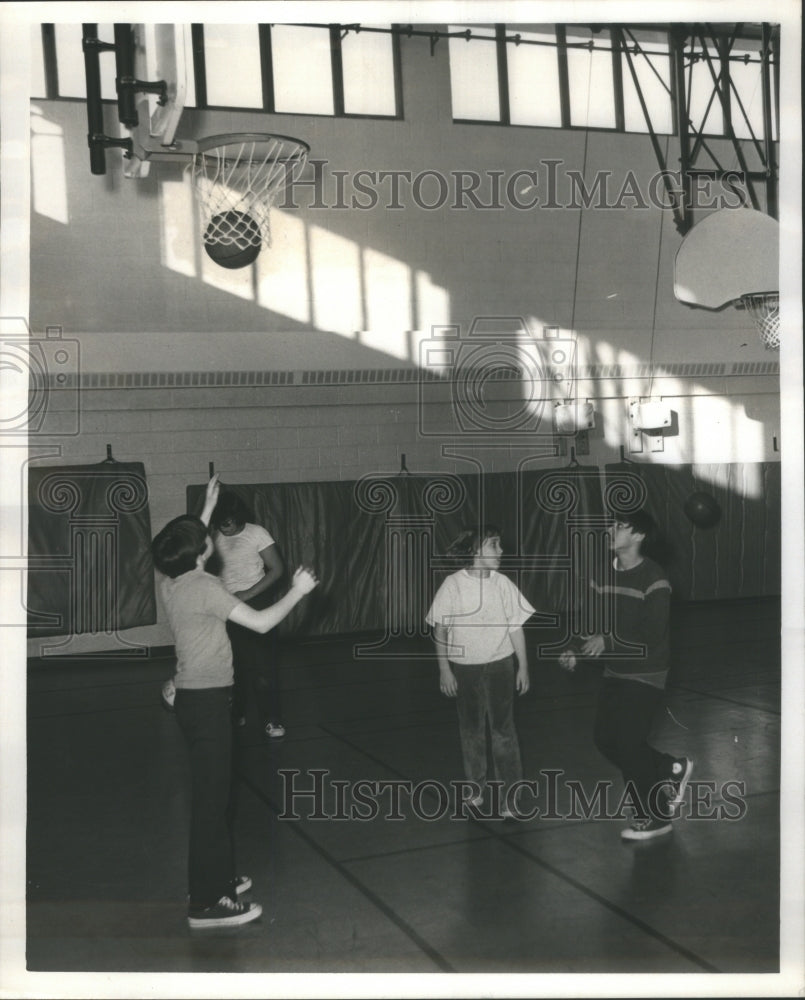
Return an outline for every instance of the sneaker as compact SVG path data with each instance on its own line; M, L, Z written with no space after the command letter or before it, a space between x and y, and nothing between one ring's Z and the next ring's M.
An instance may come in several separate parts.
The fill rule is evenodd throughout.
M672 831L672 825L666 820L649 818L647 819L637 819L632 822L629 827L621 832L621 839L629 841L635 841L651 839L668 833Z
M176 691L173 679L170 679L163 684L161 691L161 700L163 707L170 712L175 712L175 701Z
M190 910L187 918L190 928L224 927L244 924L259 918L262 912L262 907L259 903L242 902L233 900L227 896L222 896L216 904L205 909Z
M670 780L671 785L673 789L668 798L667 805L670 816L674 816L683 800L686 788L693 770L693 761L687 758L682 758L674 763Z
M268 721L265 726L264 731L266 736L272 739L279 739L285 736L286 731L283 725L277 721Z
M248 891L252 888L252 879L248 876L236 876L235 881L235 888L238 895L242 894Z

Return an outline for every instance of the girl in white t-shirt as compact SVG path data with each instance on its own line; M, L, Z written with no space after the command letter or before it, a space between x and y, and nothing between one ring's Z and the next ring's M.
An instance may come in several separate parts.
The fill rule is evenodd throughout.
M222 490L211 519L213 543L221 564L220 577L227 591L253 608L260 609L271 604L277 597L271 592L284 573L284 565L273 538L263 527L252 522L248 507L236 492ZM261 727L268 738L278 739L286 734L281 719L280 696L277 674L275 633L261 635L230 622L226 625L232 647L235 673L234 702L234 718L239 725L245 725L249 701L254 700L258 709Z
M507 794L514 784L522 780L522 766L513 716L514 689L522 695L529 690L529 676L523 625L536 611L508 578L498 572L502 551L499 528L488 524L463 531L446 552L463 560L465 566L446 578L439 588L426 618L433 630L439 664L441 693L456 698L465 777L475 785L470 802L480 806L487 775L487 745L486 728L488 720L495 777L502 782L500 816L511 819L516 813L516 789Z

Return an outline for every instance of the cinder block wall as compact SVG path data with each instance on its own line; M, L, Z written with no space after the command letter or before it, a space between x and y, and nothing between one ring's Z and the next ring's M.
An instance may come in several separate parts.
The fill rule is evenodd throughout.
M386 384L357 376L376 369L415 370L418 343L436 324L453 323L465 332L477 317L522 316L537 333L545 323L576 337L587 372L576 385L577 397L595 400L598 422L578 460L601 464L615 459L628 436L627 400L650 391L668 398L678 415L678 431L666 439L663 452L632 456L640 462L773 462L779 426L776 365L762 349L745 312L691 310L673 299L673 258L680 241L668 211L637 209L628 198L610 209L573 207L474 211L445 206L428 211L405 200L404 210L315 208L310 188L299 191L299 209L278 218L273 249L259 256L256 268L226 275L204 258L179 168L156 166L145 181L126 180L113 151L105 178L89 175L85 109L81 101L37 102L32 107L39 127L47 126L49 171L63 170L64 202L59 219L37 210L35 191L31 221L31 326L36 334L55 324L79 346L80 396L51 391L49 433L32 436L31 460L43 465L101 462L109 443L117 459L145 463L154 531L183 508L186 484L205 482L210 461L227 482L353 480L367 473L399 471L402 455L411 472L467 471L467 464L443 454L448 438L423 435L416 384L393 378ZM405 121L351 121L249 112L187 112L180 129L186 136L255 129L299 135L323 161L325 184L332 185L334 170L481 171L537 171L543 182L545 159L559 159L563 196L570 196L568 170L582 171L589 186L598 171L608 171L615 194L630 173L646 189L657 169L648 136L452 124L447 47L416 38L402 40ZM530 441L519 437L494 448L468 448L483 470L508 472L527 457ZM335 310L357 285L364 288L353 328ZM171 641L163 621L135 632L131 640L159 645ZM670 366L671 374L651 380L643 369L649 360ZM188 372L211 375L194 387L178 387ZM98 649L98 639L87 635L74 648ZM306 384L312 373L327 371L323 384ZM380 267L380 285L371 288L372 267ZM448 388L442 402L446 424L451 405ZM76 433L71 409L81 408ZM296 236L308 255L294 252ZM116 128L110 106L108 130Z

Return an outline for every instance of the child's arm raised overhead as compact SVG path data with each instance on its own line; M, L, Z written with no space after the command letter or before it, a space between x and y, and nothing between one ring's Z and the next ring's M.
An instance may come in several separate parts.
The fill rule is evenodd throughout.
M210 519L217 502L220 490L219 474L215 473L210 479L207 485L204 506L200 515L200 520L209 528Z
M522 627L509 629L509 634L513 645L518 663L518 668L516 676L516 689L522 695L528 691L530 686L529 672L527 658L525 638Z
M262 610L256 610L243 603L236 605L229 614L230 620L255 632L266 633L278 625L301 599L318 585L318 580L312 571L305 568L298 568L294 574L291 589L282 598L272 605Z

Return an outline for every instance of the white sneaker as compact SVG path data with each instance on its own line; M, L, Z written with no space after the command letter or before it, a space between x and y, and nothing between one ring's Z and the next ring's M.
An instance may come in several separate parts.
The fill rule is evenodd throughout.
M628 841L639 841L651 839L664 835L672 831L671 823L665 820L661 820L652 818L646 819L637 819L632 822L629 827L621 831L621 839Z
M194 929L233 926L244 924L259 918L262 912L262 906L257 903L235 901L224 895L216 904L205 909L190 910L187 918L189 926Z

